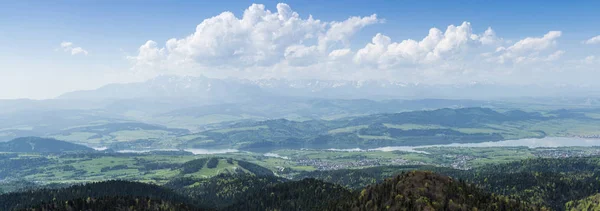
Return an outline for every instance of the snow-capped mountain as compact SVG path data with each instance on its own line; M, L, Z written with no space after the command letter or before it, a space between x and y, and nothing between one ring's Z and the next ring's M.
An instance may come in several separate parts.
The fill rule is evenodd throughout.
M201 76L200 77L180 76L160 76L144 82L121 84L110 84L95 90L77 91L63 94L57 98L63 99L157 99L185 99L199 101L214 101L225 102L242 100L251 97L259 97L263 96L261 89L255 85L239 83L235 81L209 78Z
M597 90L590 86L568 86L562 85L552 86L530 85L502 85L487 83L476 83L445 85L435 85L368 80L360 81L328 80L303 80L269 79L252 80L231 78L223 79L208 78L201 76L197 77L185 76L160 76L144 82L123 84L110 84L95 90L79 91L72 92L61 95L58 99L183 99L195 101L202 101L214 103L237 102L256 99L263 99L267 97L303 97L347 99L375 99L398 98L420 99L427 98L462 99L489 99L523 97L567 96L571 97L578 96L598 96Z

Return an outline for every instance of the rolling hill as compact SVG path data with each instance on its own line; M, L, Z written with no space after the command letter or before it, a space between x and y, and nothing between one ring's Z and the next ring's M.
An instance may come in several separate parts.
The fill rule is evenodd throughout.
M91 148L85 146L49 138L31 137L23 137L14 139L8 142L0 142L0 152L26 152L49 153L79 152L94 152L95 150Z
M476 108L443 109L384 114L377 114L355 117L350 117L328 121L324 120L294 121L279 119L235 124L228 129L211 130L195 134L199 136L186 142L180 147L203 148L235 148L252 151L266 151L276 149L293 149L310 148L323 149L372 148L390 146L415 146L456 143L471 143L533 137L545 137L545 132L538 130L524 130L518 126L524 122L540 122L564 117L546 117L538 113L518 111L499 112L488 108Z
M170 203L183 204L193 204L193 200L178 194L169 189L150 184L124 181L106 181L102 182L92 183L81 185L75 185L67 188L53 189L41 189L32 191L4 194L0 196L0 210L15 210L28 208L38 206L48 206L44 204L59 202L63 203L68 200L83 201L89 198L99 199L107 203L114 203L115 197L126 197L150 198L167 201ZM111 207L117 207L119 204L110 204ZM137 206L134 203L129 205ZM107 199L102 197L110 197Z
M350 205L346 205L345 210L537 210L539 209L525 202L502 196L498 196L487 193L473 185L468 184L462 181L457 181L449 177L430 172L418 171L412 171L407 173L398 175L379 184L367 187L361 191L359 195Z

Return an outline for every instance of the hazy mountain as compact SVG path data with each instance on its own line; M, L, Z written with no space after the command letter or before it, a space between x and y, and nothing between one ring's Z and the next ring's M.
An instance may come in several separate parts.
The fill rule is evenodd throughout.
M187 99L190 101L202 101L216 103L237 102L265 95L259 87L241 83L231 80L226 80L201 77L160 76L144 82L121 84L110 84L95 90L77 91L63 94L57 98L62 99L174 99Z
M244 83L254 84L271 93L275 93L281 95L334 98L350 98L355 99L359 98L370 99L402 98L415 99L431 98L452 99L490 99L507 98L530 97L551 97L598 96L599 92L594 87L586 86L550 85L505 85L490 83L480 83L476 82L465 84L434 85L430 84L412 83L403 83L391 81L379 80L350 81L346 80L297 80L275 79L266 79L262 80L243 80Z
M400 98L418 99L429 98L458 99L490 99L523 97L592 96L598 95L598 90L588 86L543 85L502 85L490 83L477 83L446 85L435 85L412 83L403 83L379 80L352 81L344 80L307 80L265 79L253 80L229 78L225 79L208 78L203 76L196 77L188 76L160 76L144 82L121 84L110 84L95 90L77 91L63 94L57 99L122 99L183 99L194 102L202 102L206 104L216 103L237 102L275 97L275 96L348 99L377 99Z
M77 152L93 152L94 149L85 146L62 141L54 139L35 137L21 137L8 142L0 143L0 152L27 152L50 153Z

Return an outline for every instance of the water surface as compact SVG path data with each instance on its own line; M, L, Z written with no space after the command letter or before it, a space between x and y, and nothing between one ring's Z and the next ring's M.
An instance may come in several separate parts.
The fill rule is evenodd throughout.
M435 145L411 146L392 146L367 149L358 149L360 151L401 151L423 153L427 153L418 149L433 147L526 147L533 148L546 147L550 148L563 147L573 147L600 146L600 139L593 139L573 137L546 137L544 138L533 138L510 140L490 142L472 143L458 143ZM337 151L357 151L357 149L331 149Z

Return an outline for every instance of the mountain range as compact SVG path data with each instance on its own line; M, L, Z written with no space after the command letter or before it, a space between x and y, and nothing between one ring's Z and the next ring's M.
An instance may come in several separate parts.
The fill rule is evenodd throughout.
M129 99L152 98L184 98L194 101L209 101L214 103L235 102L265 98L280 97L301 97L347 99L383 99L394 98L415 99L431 98L454 99L482 99L527 97L570 96L598 96L598 91L593 86L541 85L504 85L489 83L478 83L443 85L436 85L375 80L354 81L342 80L325 80L307 79L303 80L271 79L262 79L254 80L230 78L222 79L203 77L164 75L143 82L119 84L109 84L95 90L78 91L66 93L56 99Z

